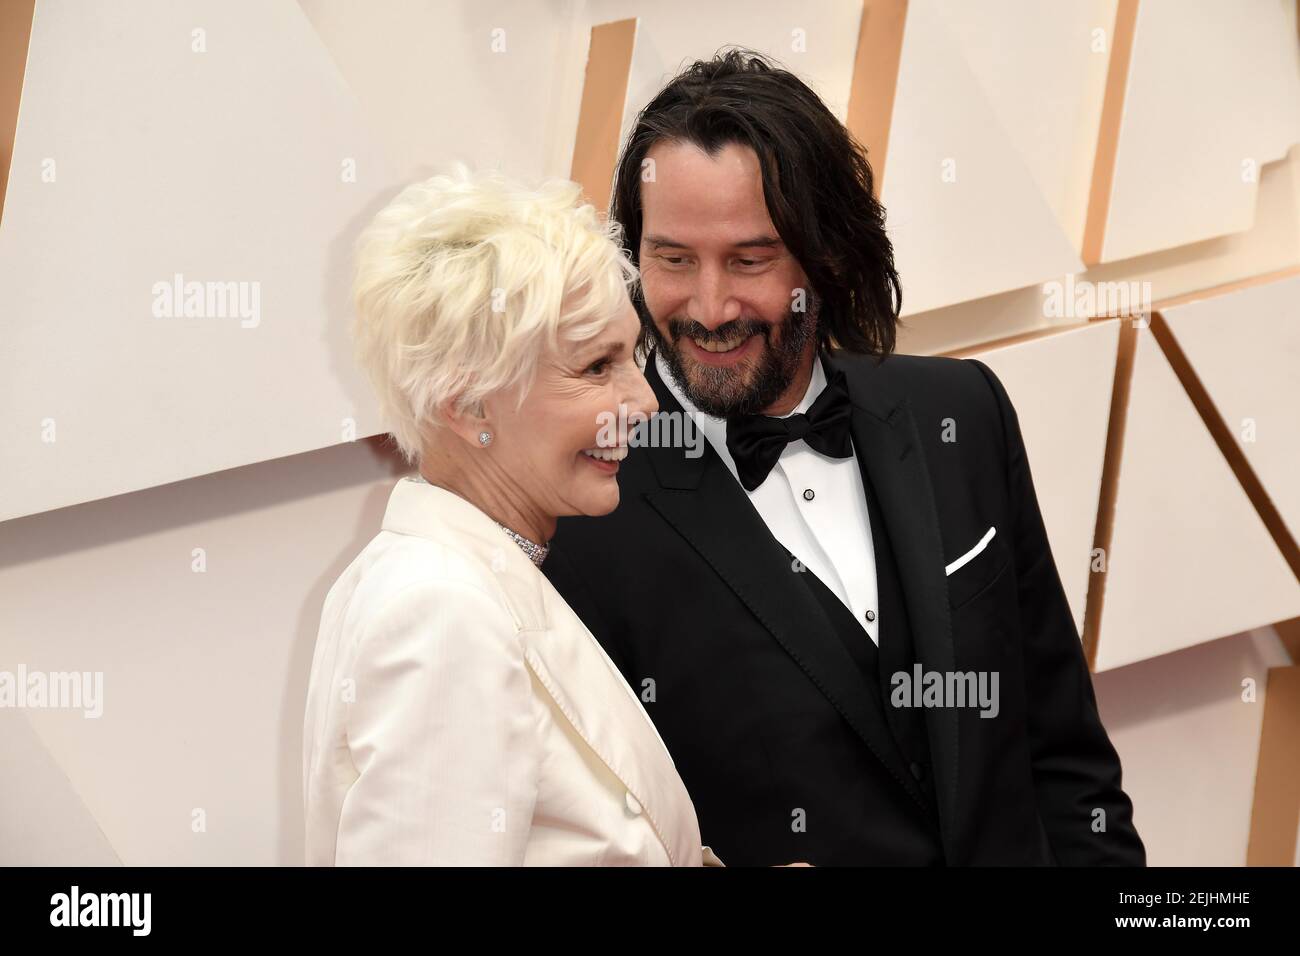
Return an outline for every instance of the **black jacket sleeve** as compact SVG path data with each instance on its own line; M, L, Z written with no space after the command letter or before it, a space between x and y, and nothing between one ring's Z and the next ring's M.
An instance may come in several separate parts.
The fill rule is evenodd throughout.
M1026 672L1030 748L1039 812L1059 865L1145 865L1145 848L1134 826L1132 802L1121 787L1121 763L1099 717L1094 691L1080 638L1059 577L1044 526L1016 411L999 379L986 365L974 359L993 391L1001 414L1020 614L1020 631Z

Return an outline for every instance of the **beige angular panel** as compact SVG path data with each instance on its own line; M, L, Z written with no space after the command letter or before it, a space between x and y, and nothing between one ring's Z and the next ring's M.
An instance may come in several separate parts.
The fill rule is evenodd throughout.
M1025 288L910 316L898 326L897 351L906 354L944 354L959 350L976 349L1010 337L1033 333L1049 326L1044 315L1044 296L1039 286ZM1064 324L1078 324L1074 319Z
M1133 798L1135 824L1147 848L1149 866L1242 866L1247 864L1262 726L1273 704L1269 670L1287 664L1287 657L1271 628L1260 628L1168 655L1093 675L1099 713L1122 762L1124 790ZM1252 703L1242 702L1243 683L1247 678L1254 682L1258 698Z
M148 2L91 5L54 0L37 4L0 246L0 455L0 520L80 503L349 440L378 430L379 418L371 388L352 359L349 253L356 233L395 185L346 87L297 5L289 0L262 3Z
M1118 0L1074 0L1068 3L1035 3L1022 0L938 0L938 9L1000 123L1075 249L1082 249L1084 222L1107 73L1110 34Z
M65 774L37 736L23 712L10 706L0 707L0 766L5 768L4 785L0 787L0 866L119 866L122 862ZM0 657L0 669L17 677L18 665L7 657ZM84 729L87 734L94 734L93 719L87 720Z
M1078 629L1082 632L1090 572L1096 509L1100 490L1118 338L1118 322L1097 322L986 350L968 350L959 354L980 359L991 368L1003 383L1017 411L1052 552Z
M1264 283L1162 309L1161 313L1238 446L1281 515L1292 538L1300 539L1300 406L1300 275L1281 281Z
M381 3L357 3L352 0L297 0L347 85L403 183L427 177L453 160L496 168L524 178L568 177L588 39L577 34L572 4L561 0L535 0L521 4L510 0L387 0Z
M1283 157L1300 136L1300 46L1297 42L1296 3L1276 0L1242 0L1236 4L1212 0L1142 0L1138 5L1131 64L1127 79L1101 261L1110 262L1249 229L1254 219L1260 167Z
M332 582L378 530L389 492L404 468L374 440L343 445L15 520L0 535L0 670L101 673L99 717L87 719L72 709L29 709L22 713L40 743L11 740L0 722L0 768L20 767L42 786L61 772L85 808L80 808L50 784L49 822L77 836L87 833L86 810L125 865L302 865L302 732L306 690L323 600ZM35 848L83 865L100 861L98 847L86 837L85 856L70 860L57 832ZM5 808L31 800L31 793L0 784L0 864L5 859Z
M883 192L898 268L904 284L903 314L911 314L1027 286L1084 268L1078 254L985 94L934 2L909 2L889 144L888 173Z
M1251 227L1245 231L1120 261L1094 266L1077 278L1099 283L1142 281L1149 282L1152 300L1163 300L1258 275L1285 269L1300 264L1300 147L1293 147L1285 159L1263 166L1256 196L1255 216Z
M1258 196L1257 216L1251 230L1116 263L1098 266L1072 278L1076 288L1090 283L1101 289L1120 282L1142 296L1142 283L1149 283L1147 298L1156 303L1192 292L1292 268L1300 263L1300 147L1293 148L1287 159L1263 168ZM1058 319L1044 315L1044 293L1037 287L1031 287L914 315L899 329L898 346L901 352L932 354L969 346L1063 322L1072 323L1092 315L1076 309ZM1071 280L1062 277L1059 288Z
M1148 328L1138 330L1126 426L1123 438L1095 670L1102 671L1300 615L1300 587L1265 526L1205 426Z
M743 46L772 56L810 85L823 99L832 113L843 121L847 113L855 49L862 10L862 0L824 0L815 4L792 3L787 0L713 0L707 3L647 3L642 0L592 0L582 5L578 25L584 32L595 24L635 17L639 22L629 81L627 110L623 124L624 139L637 112L644 107L671 77L696 58L708 58L727 46Z

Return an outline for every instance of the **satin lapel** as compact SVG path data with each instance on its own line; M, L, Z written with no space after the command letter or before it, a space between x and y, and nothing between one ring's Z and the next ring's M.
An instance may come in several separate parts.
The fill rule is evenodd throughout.
M805 587L789 577L796 572L735 478L706 441L703 455L691 460L681 448L655 448L649 456L662 488L645 494L647 501L710 566L792 658L917 803L924 806L923 799L885 723L878 683L864 680L851 657L837 637L825 613ZM681 406L659 377L652 356L646 366L646 375L659 400L661 413L682 412Z
M883 382L873 359L844 360L830 359L844 369L853 405L852 432L856 452L872 483L895 551L896 564L912 628L916 655L924 670L949 674L955 667L944 556L932 485L910 405ZM935 764L937 794L944 836L950 840L955 817L958 781L958 716L954 707L925 708L924 715Z
M634 692L594 638L548 583L544 584L550 630L522 632L528 665L577 733L619 779L641 808L666 850L673 865L691 865L702 856L698 824L690 798L667 749Z

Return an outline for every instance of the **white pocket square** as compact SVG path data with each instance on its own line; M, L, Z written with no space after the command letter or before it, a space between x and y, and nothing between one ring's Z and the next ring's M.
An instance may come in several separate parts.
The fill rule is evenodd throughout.
M945 571L946 576L949 576L979 555L984 550L995 535L996 528L991 526L978 543L969 551L946 566Z

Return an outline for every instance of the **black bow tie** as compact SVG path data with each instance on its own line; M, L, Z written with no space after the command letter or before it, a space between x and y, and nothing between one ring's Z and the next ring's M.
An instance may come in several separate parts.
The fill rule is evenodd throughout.
M734 460L742 487L751 492L763 483L789 442L803 439L810 447L824 455L836 458L852 457L853 452L850 434L851 406L843 372L836 368L823 390L806 413L798 413L782 418L754 415L737 416L727 420L726 445Z

